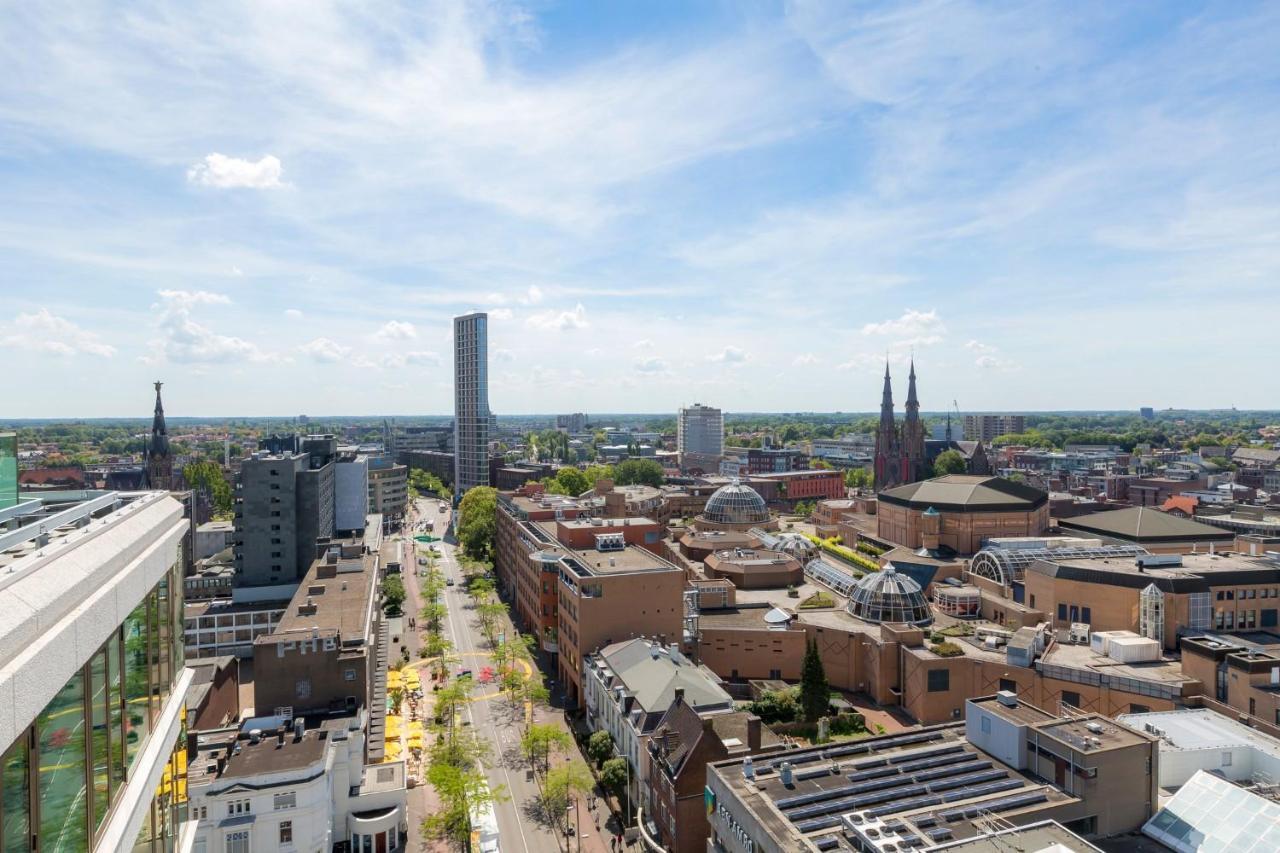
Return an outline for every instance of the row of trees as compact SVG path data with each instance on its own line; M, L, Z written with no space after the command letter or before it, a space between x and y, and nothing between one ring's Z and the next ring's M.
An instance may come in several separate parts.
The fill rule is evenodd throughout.
M450 490L438 476L423 469L411 468L407 478L408 487L412 497L416 497L421 494L430 494L446 501L451 500L452 494Z

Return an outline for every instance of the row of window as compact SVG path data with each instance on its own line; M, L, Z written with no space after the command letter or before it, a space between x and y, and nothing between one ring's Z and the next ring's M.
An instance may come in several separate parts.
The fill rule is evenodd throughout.
M1230 600L1242 600L1260 598L1275 598L1280 597L1280 589L1274 588L1265 588L1260 590L1258 589L1219 590L1215 593L1217 601Z
M174 681L183 666L183 648L177 629L182 608L180 570L174 566L9 747L0 760L0 850L4 853L89 850L112 808L135 772L137 759L168 698ZM157 834L163 838L175 821L168 807L178 804L172 788L166 798ZM149 820L142 841L157 833L157 825Z

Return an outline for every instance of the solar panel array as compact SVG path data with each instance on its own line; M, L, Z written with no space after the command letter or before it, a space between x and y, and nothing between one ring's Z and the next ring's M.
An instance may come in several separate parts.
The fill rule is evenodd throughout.
M793 766L838 758L896 747L939 740L945 735L938 731L924 731L892 737L861 742L809 752L803 755L785 755L757 765L757 773L764 773L777 770L783 762L790 762Z

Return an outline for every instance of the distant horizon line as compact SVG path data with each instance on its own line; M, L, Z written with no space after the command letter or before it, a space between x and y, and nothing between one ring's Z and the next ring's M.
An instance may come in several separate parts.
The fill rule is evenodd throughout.
M179 415L166 412L166 420L203 423L236 420L258 421L275 420L294 422L300 416L315 421L330 419L356 420L399 419L452 419L454 414L362 414L230 415ZM990 415L1094 415L1103 416L1126 415L1140 416L1140 408L1127 409L1062 409L976 410L959 413L959 417ZM507 413L495 415L499 419L554 419L561 416L581 413L588 417L646 419L676 418L677 412L575 412L558 411L547 413ZM879 409L859 411L828 410L722 410L725 417L770 416L804 416L875 417L879 415ZM33 416L0 420L0 424L11 425L34 423L69 423L98 421L149 422L153 415L119 416ZM1153 410L1156 415L1189 415L1227 413L1241 415L1280 415L1280 409L1198 408L1166 408ZM921 409L922 416L944 417L955 415L954 411Z

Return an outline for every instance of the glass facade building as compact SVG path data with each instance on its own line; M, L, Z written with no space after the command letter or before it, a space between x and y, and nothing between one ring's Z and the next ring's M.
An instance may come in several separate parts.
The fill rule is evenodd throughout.
M455 394L454 447L455 461L454 495L459 499L472 487L489 485L488 453L491 421L487 391L487 313L474 313L454 318Z
M18 499L17 433L9 432L0 432L0 510L17 504Z
M180 504L163 492L86 492L37 495L17 508L16 526L0 534L0 597L8 617L0 622L0 687L9 701L0 722L0 853L80 853L84 851L174 851L185 814L186 747L184 697L192 676L185 666L183 643L183 538L186 528Z
M180 565L175 565L109 636L3 755L3 772L0 778L0 852L5 853L67 853L92 849L107 817L136 772L137 760L184 664L181 625L182 603ZM174 746L170 764L183 763L181 775L170 766L166 783L158 790L134 850L155 853L172 849L185 797L185 734Z

